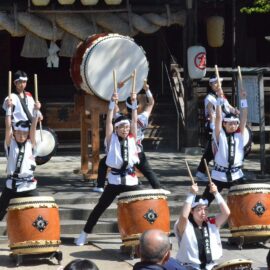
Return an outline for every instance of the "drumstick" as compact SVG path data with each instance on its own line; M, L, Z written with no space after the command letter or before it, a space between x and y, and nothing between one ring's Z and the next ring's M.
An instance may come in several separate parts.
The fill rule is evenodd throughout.
M37 74L34 74L34 82L35 98L35 102L38 102L38 85L37 78ZM41 141L43 141L42 130L42 125L41 121L39 121L40 133Z
M186 165L191 181L193 186L195 183L195 182L189 167L187 160L185 160Z
M205 158L204 161L204 162L206 170L208 177L209 183L212 184L212 181L209 170L206 160Z
M35 101L38 102L38 87L37 78L37 74L34 74L34 83L35 97Z
M236 67L238 68L238 72L239 78L240 83L241 91L243 90L243 84L241 71L240 66Z
M8 97L10 100L11 96L11 85L12 75L11 71L9 71L8 78Z
M220 88L221 88L220 80L219 73L217 65L215 65L215 72L217 79L219 89Z
M136 77L136 69L135 69L132 75L133 79L132 84L132 89L131 93L133 94L137 92L135 91Z
M118 89L117 84L116 75L116 71L117 70L113 69L113 74L114 88L114 94L117 94L117 87ZM115 103L117 104L118 102L116 99Z

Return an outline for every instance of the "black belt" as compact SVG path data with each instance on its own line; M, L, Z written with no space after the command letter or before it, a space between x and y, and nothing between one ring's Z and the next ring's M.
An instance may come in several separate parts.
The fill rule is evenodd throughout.
M234 173L239 171L242 167L243 166L239 166L230 168L224 167L215 163L214 166L214 170L221 172L228 173Z
M114 175L121 175L119 176L123 177L127 175L131 175L135 173L135 168L133 167L129 168L128 168L124 170L122 169L111 168L111 173Z

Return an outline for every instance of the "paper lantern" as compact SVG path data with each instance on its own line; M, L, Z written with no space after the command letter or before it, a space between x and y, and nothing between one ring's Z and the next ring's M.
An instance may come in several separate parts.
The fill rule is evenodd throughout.
M36 6L45 6L49 4L50 0L32 0L32 3Z
M108 5L117 5L121 4L122 0L105 0L105 3Z
M192 79L200 79L204 77L206 73L206 51L204 47L200 46L192 46L190 47L189 47L187 52L188 62L188 69L189 77Z
M212 16L207 19L207 37L208 43L210 47L219 47L223 46L224 40L224 27L225 29L224 22L224 18L220 16Z
M58 0L59 4L64 5L69 5L74 4L75 0Z
M81 0L81 4L84 5L96 5L97 4L99 0Z

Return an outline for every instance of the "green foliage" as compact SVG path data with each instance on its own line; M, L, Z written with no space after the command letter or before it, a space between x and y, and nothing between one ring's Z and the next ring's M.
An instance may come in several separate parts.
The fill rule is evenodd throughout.
M240 12L243 13L251 14L256 13L269 13L270 11L270 0L254 0L253 3L254 4L250 7L244 7L240 9Z

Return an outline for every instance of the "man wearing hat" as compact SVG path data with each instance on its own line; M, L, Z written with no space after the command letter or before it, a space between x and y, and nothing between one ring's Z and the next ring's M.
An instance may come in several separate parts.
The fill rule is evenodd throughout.
M246 93L242 88L240 92L240 105L241 109L240 118L236 115L231 113L222 116L222 106L224 105L225 101L222 90L221 88L217 93L218 95L216 109L215 127L213 133L214 167L211 173L212 181L217 185L219 193L224 188L229 188L233 185L241 184L245 183L244 175L241 168L242 168L244 156L244 132L247 121L248 107L246 96ZM214 198L214 197L210 192L208 187L206 187L203 196L209 200L209 205Z
M230 211L226 203L220 193L219 193L215 184L211 183L209 187L211 193L215 197L216 201L219 206L221 213L212 218L208 218L208 201L197 195L198 193L198 188L197 184L193 184L183 206L182 211L179 218L174 225L174 230L178 243L179 249L175 258L187 269L212 269L216 262L222 255L222 248L219 229L226 221L230 215Z
M41 105L38 101L36 104L30 92L25 91L27 84L28 78L26 73L24 71L18 70L14 75L14 84L16 89L16 93L12 93L11 96L11 100L13 105L12 118L12 123L16 123L19 121L28 121L32 122L33 112L35 107L35 105L38 110L40 110ZM7 102L8 96L4 101L3 106L3 108L6 112L7 108ZM43 118L41 114L40 116L40 120L44 119Z
M217 97L217 92L219 89L219 85L217 77L215 75L210 77L208 91L207 95L204 100L204 113L206 121L205 127L206 129L207 142L204 153L202 157L199 165L197 169L196 178L197 176L198 181L208 181L206 173L206 167L205 169L204 158L208 164L213 159L212 144L212 133L214 129L215 125L216 107L217 101L218 95ZM224 96L224 104L222 105L222 109L223 115L230 113L239 114L238 110L230 105L227 99ZM220 86L223 79L220 77Z

